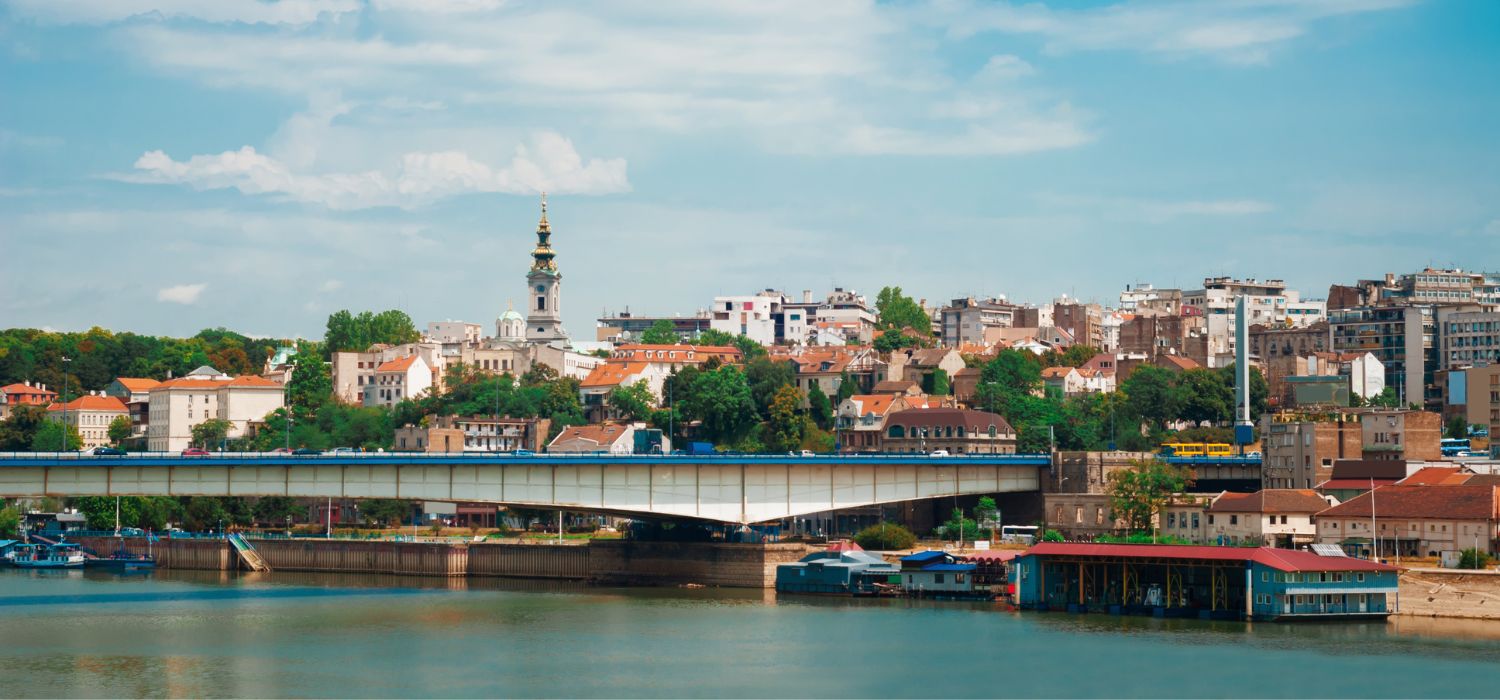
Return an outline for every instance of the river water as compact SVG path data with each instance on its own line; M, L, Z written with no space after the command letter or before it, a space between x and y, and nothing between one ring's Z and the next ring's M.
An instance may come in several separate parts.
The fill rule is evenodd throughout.
M763 591L606 588L493 580L442 580L380 576L171 572L137 575L0 570L0 694L9 697L299 697L472 696L571 697L850 697L1479 697L1500 695L1500 623L1405 620L1390 623L1253 624L1003 611L994 604L786 597Z

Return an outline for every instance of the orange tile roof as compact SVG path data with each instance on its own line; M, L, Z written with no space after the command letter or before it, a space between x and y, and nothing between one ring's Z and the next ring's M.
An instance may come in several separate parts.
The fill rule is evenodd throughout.
M867 394L865 395L853 395L848 397L859 404L860 415L885 415L895 402L897 395L893 394Z
M1405 485L1454 485L1466 483L1473 475L1462 471L1460 467L1424 467L1397 483Z
M376 368L375 372L403 372L409 369L417 359L417 355L409 355L404 357L389 361L382 364Z
M1173 355L1162 355L1161 358L1183 370L1200 368L1202 366L1191 358Z
M566 427L549 445L558 444L562 442L577 439L591 441L602 446L612 445L628 433L626 426L608 423Z
M597 366L581 381L580 386L585 388L592 387L619 386L632 376L645 371L649 364L645 362L609 362Z
M281 384L263 377L251 375L246 375L232 379L200 379L188 377L173 379L159 383L150 389L150 392L167 391L176 389L191 390L216 389L228 386L243 388L248 387L267 387L282 388Z
M56 392L46 390L34 385L29 386L23 383L15 383L0 388L0 391L8 395L17 395L21 394L34 395L56 395Z
M1066 376L1076 368L1064 366L1047 367L1041 371L1041 375L1043 379L1054 378L1062 378Z
M128 390L134 392L147 391L161 383L153 379L145 378L119 377L115 380Z
M47 411L60 411L64 409L71 411L87 410L102 411L111 411L123 413L128 411L127 407L118 398L111 396L84 395L66 403L55 403L47 407Z

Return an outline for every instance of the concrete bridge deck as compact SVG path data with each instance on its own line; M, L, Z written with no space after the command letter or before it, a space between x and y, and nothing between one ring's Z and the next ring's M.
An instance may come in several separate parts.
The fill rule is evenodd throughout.
M693 518L730 523L755 523L838 509L950 496L1039 490L1040 470L1051 466L1050 454L935 456L922 455L821 455L808 457L772 455L665 455L425 453L349 453L314 455L223 453L194 457L157 453L105 456L70 453L0 453L0 497L105 495L330 497L335 498L390 498L483 502L523 506Z

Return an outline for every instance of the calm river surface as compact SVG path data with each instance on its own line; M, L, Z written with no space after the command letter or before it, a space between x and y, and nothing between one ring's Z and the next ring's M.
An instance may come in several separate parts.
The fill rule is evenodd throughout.
M221 697L392 696L741 697L745 696L1222 697L1493 697L1500 693L1500 624L1409 620L1388 624L1247 624L1005 612L990 604L790 598L754 591L592 588L486 580L442 581L396 577L168 572L129 577L83 572L0 572L0 693L8 697L153 696Z

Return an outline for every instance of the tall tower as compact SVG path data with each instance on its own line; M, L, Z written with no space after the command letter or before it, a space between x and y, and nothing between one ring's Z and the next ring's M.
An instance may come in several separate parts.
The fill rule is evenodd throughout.
M551 230L547 218L545 192L541 199L541 214L537 231L537 244L531 254L534 261L527 275L528 287L528 310L525 336L528 342L545 343L557 340L566 340L567 336L561 325L560 312L560 285L561 277L555 262L555 254L550 245Z

